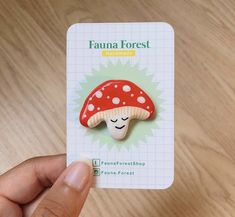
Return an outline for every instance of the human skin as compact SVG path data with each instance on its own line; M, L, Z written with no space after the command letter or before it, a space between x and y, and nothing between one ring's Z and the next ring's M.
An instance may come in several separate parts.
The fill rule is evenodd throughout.
M90 164L86 162L74 162L66 168L66 158L64 154L60 155L32 158L22 163L10 170L0 176L0 216L3 217L30 217L28 216L37 217L41 216L48 217L46 216L55 217L77 217L81 211L81 210L89 192L92 182L92 168Z

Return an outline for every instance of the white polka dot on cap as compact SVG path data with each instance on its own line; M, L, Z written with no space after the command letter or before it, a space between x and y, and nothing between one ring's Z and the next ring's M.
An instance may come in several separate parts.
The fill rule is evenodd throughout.
M101 98L103 95L101 91L97 91L95 94L95 95L97 98Z
M91 111L93 111L95 107L94 106L93 104L89 104L88 106L88 110Z
M118 97L114 97L112 100L112 103L115 104L119 104L120 103L120 99Z
M124 85L122 88L124 92L128 92L131 91L131 87L128 85Z
M146 102L144 101L146 101L144 97L141 96L137 98L137 101L142 104Z

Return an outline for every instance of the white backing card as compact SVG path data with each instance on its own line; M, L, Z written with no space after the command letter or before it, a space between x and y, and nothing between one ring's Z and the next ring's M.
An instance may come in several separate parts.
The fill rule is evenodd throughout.
M94 170L94 187L105 188L166 189L172 184L174 177L174 32L172 27L166 23L148 22L144 23L86 23L74 24L68 29L67 36L67 154L67 165L76 160L87 158L92 159ZM94 128L90 128L82 125L79 119L80 113L86 99L93 89L102 83L109 80L127 80L132 82L145 91L152 100L155 106L156 112L155 116L149 120L131 120L127 135L125 139L118 141L111 137L104 122Z

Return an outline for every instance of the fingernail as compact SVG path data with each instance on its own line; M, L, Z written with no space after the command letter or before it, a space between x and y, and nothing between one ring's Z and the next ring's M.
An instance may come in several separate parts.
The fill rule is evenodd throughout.
M91 168L89 164L87 162L79 161L77 162L73 162L68 168L68 172L65 176L64 181L67 185L76 189L77 190L82 191L88 182L91 172Z
M79 161L87 163L92 169L92 160L88 158L85 156L80 155L79 160Z

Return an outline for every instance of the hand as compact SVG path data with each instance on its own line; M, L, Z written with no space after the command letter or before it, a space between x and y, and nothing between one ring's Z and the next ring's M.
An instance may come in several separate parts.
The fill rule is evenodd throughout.
M79 214L87 196L92 183L92 169L87 162L73 162L70 166L66 168L65 159L65 155L56 155L58 156L37 157L24 162L0 176L0 216L3 217L43 217L77 217Z

